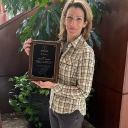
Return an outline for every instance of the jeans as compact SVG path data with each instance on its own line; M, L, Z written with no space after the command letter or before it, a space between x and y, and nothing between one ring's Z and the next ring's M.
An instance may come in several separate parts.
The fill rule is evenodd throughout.
M53 111L51 110L53 109L49 109L49 115L51 126L51 128L82 128L82 124L84 117L79 111L80 110L76 110L72 113L68 114L60 114Z

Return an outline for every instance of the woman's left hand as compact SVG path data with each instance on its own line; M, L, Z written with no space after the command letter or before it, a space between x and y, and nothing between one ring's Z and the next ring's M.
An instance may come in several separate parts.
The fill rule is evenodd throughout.
M54 88L54 83L53 83L49 81L44 82L40 81L31 81L40 87L43 88L52 88L50 89Z

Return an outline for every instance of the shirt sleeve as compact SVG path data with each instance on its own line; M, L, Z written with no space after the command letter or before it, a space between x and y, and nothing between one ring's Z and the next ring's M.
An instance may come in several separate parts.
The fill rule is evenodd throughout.
M77 84L76 86L64 85L63 85L59 83L55 83L55 85L53 91L57 94L63 96L67 96L65 97L76 99L87 98L90 92L92 84L94 69L95 60L94 57L94 53L92 49L90 48L86 48L86 52L85 50L81 55L79 59L79 64L77 72Z

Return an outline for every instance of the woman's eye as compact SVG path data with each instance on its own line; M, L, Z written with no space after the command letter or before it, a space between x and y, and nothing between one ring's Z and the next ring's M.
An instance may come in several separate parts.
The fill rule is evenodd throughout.
M77 18L77 20L83 20L81 18Z
M67 19L72 19L72 17L68 16Z

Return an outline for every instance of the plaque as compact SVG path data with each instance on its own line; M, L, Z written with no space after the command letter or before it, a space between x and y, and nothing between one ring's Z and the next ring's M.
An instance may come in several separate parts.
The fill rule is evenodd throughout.
M54 41L49 41L37 40L33 40L31 43L30 51L29 62L29 66L28 79L32 80L41 81L46 81L57 82L58 73L59 67L58 69L59 65L59 61L60 49L60 42Z

